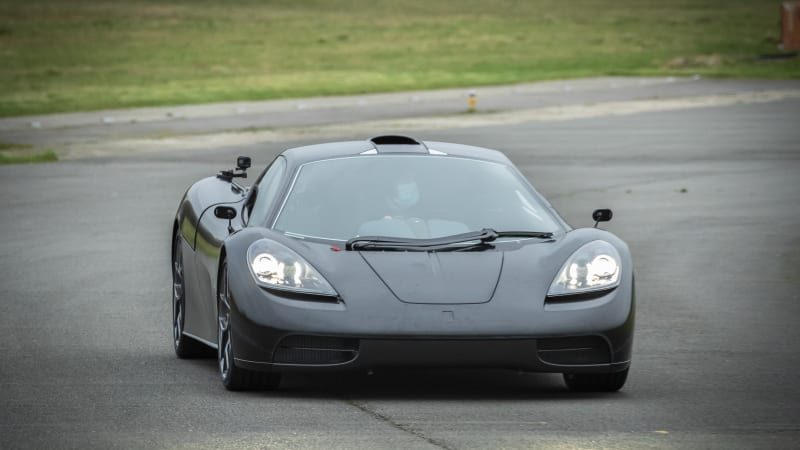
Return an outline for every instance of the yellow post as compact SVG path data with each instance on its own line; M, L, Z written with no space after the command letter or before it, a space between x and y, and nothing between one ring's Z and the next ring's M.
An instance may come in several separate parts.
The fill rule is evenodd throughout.
M469 92L468 104L469 108L468 109L470 113L474 113L476 110L477 100L476 95L474 91Z

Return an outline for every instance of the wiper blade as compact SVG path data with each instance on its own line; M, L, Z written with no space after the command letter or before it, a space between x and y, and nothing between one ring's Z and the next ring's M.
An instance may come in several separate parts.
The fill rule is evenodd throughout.
M482 244L490 242L494 240L498 237L498 233L491 229L484 229L477 232L471 232L437 238L417 239L419 238L404 238L377 236L363 236L353 238L347 241L345 246L346 250L396 250L429 251L450 247L456 244L477 241Z
M553 233L547 232L515 231L505 231L501 232L496 232L497 238L508 237L535 238L549 240L553 239ZM495 239L491 239L463 246L448 246L445 248L437 249L437 251L469 251L484 250L496 247L488 242L495 241Z
M490 228L485 228L476 232L471 232L436 238L424 239L377 236L365 236L352 238L346 242L345 250L395 250L418 251L457 251L482 247L501 237L517 237L547 239L553 238L553 233L532 231L508 231L498 232ZM456 244L472 243L464 247Z
M553 238L553 232L528 231L502 231L497 233L498 237L524 237L545 239L549 239Z

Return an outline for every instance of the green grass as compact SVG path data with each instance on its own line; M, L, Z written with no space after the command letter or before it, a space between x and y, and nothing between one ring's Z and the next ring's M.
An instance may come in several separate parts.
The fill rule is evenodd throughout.
M23 144L6 142L0 142L0 165L13 164L30 163L53 162L58 160L57 154L50 150L39 151L32 146L27 144Z
M211 2L202 0L124 1L0 0L0 116L111 108L360 93L510 83L548 79L611 75L692 75L740 77L800 78L800 59L758 60L758 55L778 52L780 1L676 0L573 0L424 0L296 0Z
M58 160L57 155L52 150L40 151L42 152L30 151L16 151L12 152L0 151L0 161L0 165L13 164L31 163L54 162ZM5 150L2 146L4 144L0 144L0 150ZM14 147L17 149L21 147Z
M0 151L15 150L26 150L32 148L32 146L28 144L13 143L7 142L0 142Z

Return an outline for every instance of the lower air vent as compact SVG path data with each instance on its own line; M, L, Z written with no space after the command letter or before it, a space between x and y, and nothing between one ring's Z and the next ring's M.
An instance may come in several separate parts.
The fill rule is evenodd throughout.
M358 340L354 339L322 336L294 335L285 338L281 341L273 357L273 362L283 364L300 364L319 365L344 363L352 360L356 357L358 350Z
M582 336L580 337L546 338L537 340L538 354L540 359L546 363L562 365L610 364L611 360L610 350L607 343L603 338L596 336Z

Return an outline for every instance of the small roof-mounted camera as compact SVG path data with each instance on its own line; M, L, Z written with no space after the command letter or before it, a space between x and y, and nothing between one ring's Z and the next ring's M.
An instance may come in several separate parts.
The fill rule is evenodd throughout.
M247 178L246 170L251 166L251 158L246 156L237 156L236 167L237 168L229 170L223 170L217 174L217 178L221 179L225 181L231 181L235 178Z

